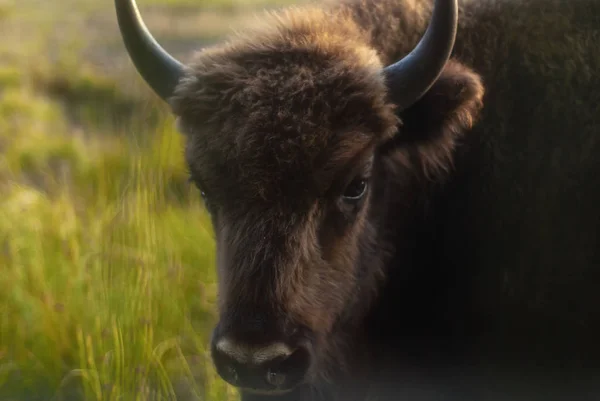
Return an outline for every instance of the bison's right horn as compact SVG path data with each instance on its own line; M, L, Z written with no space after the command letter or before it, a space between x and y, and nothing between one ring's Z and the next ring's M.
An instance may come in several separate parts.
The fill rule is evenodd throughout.
M414 104L418 100L428 91L438 78L451 55L457 33L458 15L458 7L457 0L435 0L432 16L428 27L423 37L414 49L402 59L386 67L384 71L391 99L397 106L399 110L403 110Z
M124 43L129 55L137 70L149 86L165 101L172 95L177 84L183 75L184 71L184 66L165 51L156 41L150 33L144 23L134 0L115 0L115 4L118 23Z

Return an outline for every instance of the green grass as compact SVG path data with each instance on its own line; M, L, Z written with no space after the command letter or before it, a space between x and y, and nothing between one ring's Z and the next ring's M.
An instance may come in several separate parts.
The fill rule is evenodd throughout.
M0 376L0 400L237 400L237 394L215 375L207 350L208 337L216 318L213 231L197 190L188 184L181 137L174 129L174 122L164 106L139 79L121 46L111 1L65 0L50 2L0 0L0 151ZM142 15L155 22L180 5L196 5L199 16L204 5L230 23L236 7L279 5L285 1L243 1L139 0ZM157 37L171 37L185 44L175 52L182 55L194 48L184 40L197 36L199 41L227 32L227 22L209 32L190 23L184 34L157 28ZM155 14L146 5L162 5Z
M145 399L144 390L169 399L174 393L174 386L186 379L186 391L196 391L202 399L227 399L225 386L213 376L205 348L214 313L213 239L210 224L196 190L188 186L181 155L181 137L171 129L172 121L164 114L163 125L140 123L141 119L117 113L108 116L121 129L109 136L102 133L110 123L100 123L91 103L80 100L77 107L70 106L73 98L89 96L109 102L104 111L123 101L100 82L95 88L88 77L70 76L72 87L56 92L53 81L27 86L14 70L4 70L0 107L2 162L0 169L3 196L0 201L0 395L29 401L42 392L40 399L80 394L82 400Z

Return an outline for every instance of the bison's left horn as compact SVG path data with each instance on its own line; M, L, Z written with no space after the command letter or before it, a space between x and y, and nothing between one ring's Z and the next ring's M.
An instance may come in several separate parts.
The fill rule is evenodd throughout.
M146 82L163 100L168 101L184 72L184 66L165 51L156 41L150 33L144 23L134 0L115 0L115 4L118 23L124 43L129 55L137 70Z
M457 0L436 0L429 25L423 37L414 49L402 59L386 67L384 71L391 99L397 106L399 110L404 110L416 102L428 91L438 78L450 56L455 42L458 20L458 7Z

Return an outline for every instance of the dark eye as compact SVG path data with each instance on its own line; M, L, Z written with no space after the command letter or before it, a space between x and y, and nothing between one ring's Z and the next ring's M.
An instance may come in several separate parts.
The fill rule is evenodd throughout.
M343 196L343 200L351 202L359 200L363 197L366 192L367 186L367 180L361 177L357 177L347 186L344 192Z
M204 203L204 205L206 209L209 213L212 213L212 206L205 191L201 189L200 188L200 193Z
M212 213L211 206L205 190L203 188L199 183L198 180L194 179L193 177L189 177L188 181L194 184L198 189L203 200L206 210L210 213Z

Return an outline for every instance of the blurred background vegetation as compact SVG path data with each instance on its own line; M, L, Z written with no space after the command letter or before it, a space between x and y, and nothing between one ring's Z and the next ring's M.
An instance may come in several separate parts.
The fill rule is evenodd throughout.
M113 0L0 0L0 400L236 400L238 395L215 376L207 350L208 337L215 319L215 285L213 232L197 190L188 184L181 140L165 105L141 81L125 52L116 23ZM140 11L159 43L185 62L195 50L219 40L231 30L252 22L258 10L303 0L138 0Z

